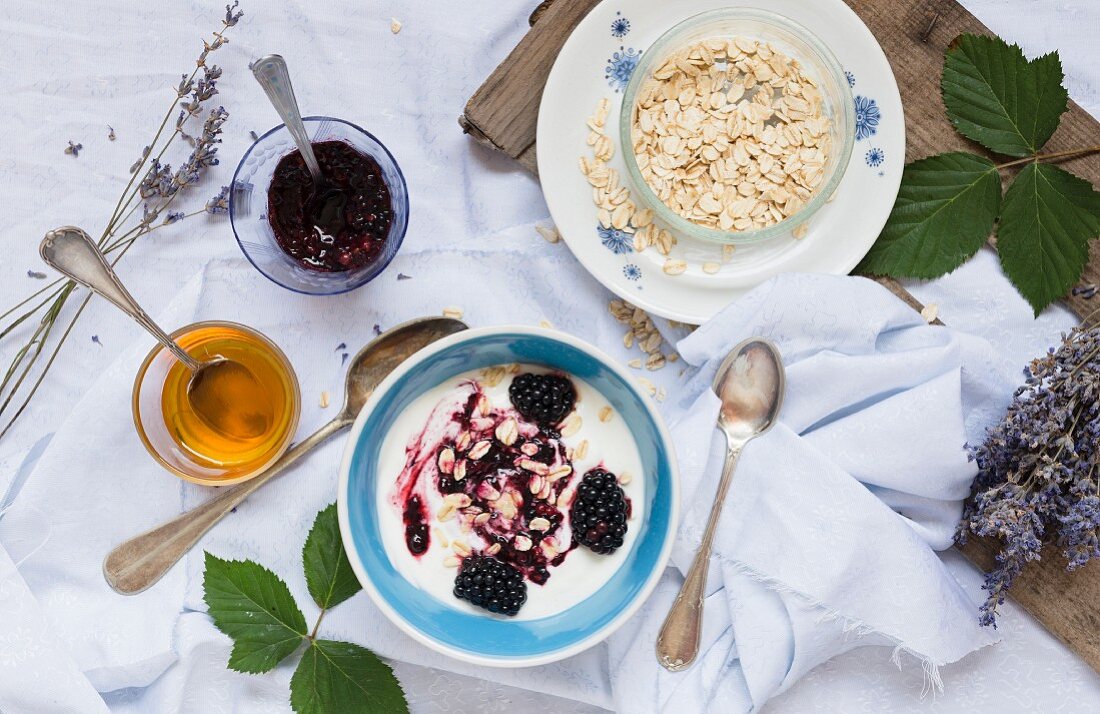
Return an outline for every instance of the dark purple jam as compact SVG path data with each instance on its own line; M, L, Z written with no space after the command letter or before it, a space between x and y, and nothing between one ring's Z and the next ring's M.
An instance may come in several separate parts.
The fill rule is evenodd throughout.
M403 521L405 525L405 536L406 544L410 552L416 556L422 555L428 548L430 544L427 521L427 513L419 498L414 495L407 502L403 514Z
M268 192L268 219L280 247L304 268L321 272L342 272L357 269L373 263L383 252L393 218L392 200L379 163L343 141L325 141L312 144L326 183L320 192L315 192L312 177L299 151L295 150L281 159L277 165Z

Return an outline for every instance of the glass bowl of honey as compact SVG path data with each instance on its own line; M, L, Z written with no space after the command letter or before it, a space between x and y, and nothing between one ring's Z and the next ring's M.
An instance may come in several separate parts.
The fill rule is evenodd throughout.
M226 486L244 481L262 472L285 452L297 428L301 405L299 385L292 366L278 346L257 331L236 323L209 321L188 325L173 332L171 336L187 353L201 361L222 357L238 363L248 371L270 403L263 406L270 419L257 435L243 438L220 431L192 408L188 395L191 372L167 350L158 344L144 360L136 376L132 399L133 414L138 435L151 455L169 471L186 480L203 485ZM235 394L234 385L225 384L226 395Z

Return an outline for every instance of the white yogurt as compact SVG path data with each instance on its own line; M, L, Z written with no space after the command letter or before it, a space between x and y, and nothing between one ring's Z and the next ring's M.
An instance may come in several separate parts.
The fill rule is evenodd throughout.
M445 502L434 485L424 490L431 534L431 547L417 559L407 548L401 508L392 502L396 481L405 468L409 451L435 412L435 423L427 428L440 435L448 422L442 415L450 412L450 405L462 404L473 389L467 382L478 381L494 406L509 406L508 389L513 376L509 373L493 387L485 383L482 370L473 370L450 379L421 395L393 422L385 436L380 453L377 499L383 546L390 561L406 580L454 608L499 618L451 594L458 568L444 563L456 554L449 543L458 538L479 551L487 545L474 533L463 533L456 517L441 523L435 516ZM574 450L585 440L589 441L586 455L574 461L567 488L572 491L588 470L599 466L627 481L622 487L633 508L623 546L610 555L597 555L581 545L568 552L562 565L549 567L550 577L544 586L527 581L528 600L513 619L535 619L554 615L585 600L601 588L625 561L638 535L645 490L641 459L632 434L620 415L613 411L608 421L600 421L600 413L610 404L595 388L580 379L570 376L578 392L576 411L582 421L580 430L560 440ZM569 527L558 530L563 550L569 545ZM522 365L522 372L546 373L550 370L532 365ZM441 534L448 544L445 548Z

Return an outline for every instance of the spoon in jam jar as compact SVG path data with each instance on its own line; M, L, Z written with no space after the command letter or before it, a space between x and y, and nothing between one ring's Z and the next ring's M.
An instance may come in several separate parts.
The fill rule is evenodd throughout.
M251 66L254 76L263 89L290 133L313 179L313 191L308 203L310 218L315 229L323 235L332 236L338 235L345 226L344 208L347 202L347 196L344 191L333 185L325 179L300 113L285 61L280 55L271 54L254 61Z
M125 288L99 248L88 234L80 228L67 226L48 232L40 245L40 255L46 263L71 279L105 298L134 319L151 334L192 373L187 388L188 400L195 413L211 428L228 437L244 440L260 437L268 431L275 417L271 400L255 377L245 366L221 356L214 356L206 361L199 361L186 352L153 321Z

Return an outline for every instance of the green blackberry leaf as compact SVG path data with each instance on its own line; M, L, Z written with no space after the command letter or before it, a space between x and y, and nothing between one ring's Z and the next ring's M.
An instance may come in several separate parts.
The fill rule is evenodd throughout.
M361 589L361 585L351 567L342 543L336 507L334 503L318 513L303 549L303 562L308 589L315 602L323 609L330 608L346 600Z
M1001 184L997 169L989 159L964 152L950 152L915 161L905 167L897 200L881 234L856 270L865 274L930 279L949 273L973 256L991 234L1001 200Z
M1026 165L1006 192L997 233L997 247L1004 272L1031 305L1036 315L1052 302L1065 295L1080 278L1088 259L1088 241L1100 235L1100 196L1089 183L1056 166L1034 162Z
M1058 53L1053 52L1029 61L1018 46L1009 44L1000 38L969 34L957 38L947 53L941 81L941 89L948 116L959 132L995 152L1020 157L1037 153L1058 127L1061 114L1067 110L1068 93L1062 83L1064 77Z
M370 651L355 644L328 640L315 640L305 652L291 680L291 707L299 714L398 714L409 710L403 691L391 668Z
M235 641L228 666L237 671L252 673L267 672L296 650L307 633L305 620L286 584L271 571L252 561L229 561L206 553L204 580L204 599L215 625Z

